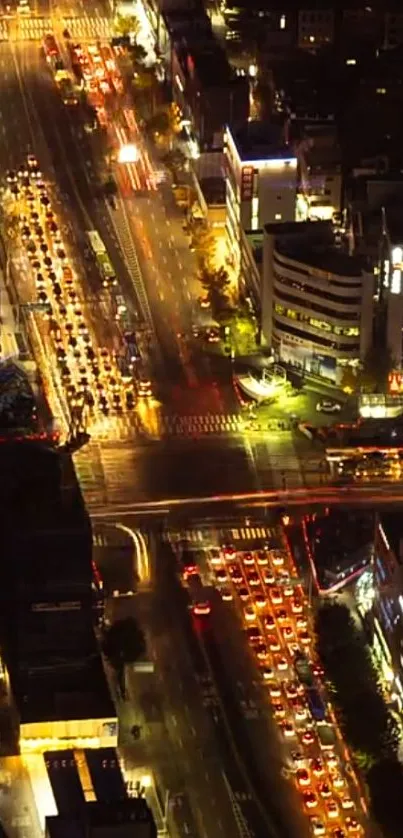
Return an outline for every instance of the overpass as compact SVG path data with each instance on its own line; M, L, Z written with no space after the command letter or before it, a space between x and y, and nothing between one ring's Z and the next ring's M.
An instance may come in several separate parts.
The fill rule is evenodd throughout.
M251 492L205 496L185 497L135 502L122 505L117 504L99 508L93 511L89 510L90 517L94 520L110 519L117 520L132 516L155 517L162 517L175 513L187 515L207 514L207 511L217 515L223 514L225 508L232 510L236 507L247 509L260 508L322 506L333 505L346 505L357 506L368 505L377 506L403 503L403 484L353 486L341 487L332 486L281 490L255 491Z

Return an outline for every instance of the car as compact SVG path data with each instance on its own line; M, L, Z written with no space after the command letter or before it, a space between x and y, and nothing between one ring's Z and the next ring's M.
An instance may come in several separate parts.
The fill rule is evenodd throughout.
M315 794L314 793L309 791L310 792L304 792L302 796L305 806L309 809L316 808L318 804L318 800Z
M249 592L247 588L243 586L238 589L238 594L239 596L242 601L245 601L249 599Z
M308 626L307 620L303 617L298 617L296 620L296 626L297 630L301 630L305 631L307 628L307 624Z
M333 399L322 399L316 403L316 411L328 414L332 414L339 413L341 409L341 404Z
M346 833L345 832L341 827L336 827L332 829L331 834L331 838L345 838Z
M310 817L310 823L312 832L314 836L324 836L326 833L326 827L322 821L314 817Z
M304 787L308 786L312 783L311 782L310 776L308 770L305 768L298 769L296 773L296 780L299 786Z
M208 343L214 344L219 342L220 340L220 334L218 330L213 328L211 328L206 331L206 338Z
M272 705L272 710L273 714L276 719L284 719L285 715L286 715L286 711L283 704L280 702L273 702Z
M264 617L264 625L266 629L271 630L275 629L275 622L274 618L270 615Z
M272 683L271 683L269 687L269 695L274 698L280 698L281 696L281 688L278 682L276 681Z
M264 569L263 576L264 584L270 586L274 584L276 580L274 575L270 570L266 569L265 571Z
M228 571L231 578L235 584L242 584L243 580L243 575L239 565L235 564L229 564L228 567Z
M17 181L17 175L15 171L13 170L9 170L7 174L7 182L10 184L15 184Z
M256 626L252 626L245 630L247 631L246 632L247 636L250 642L255 643L259 643L263 642L263 638L261 633L258 627Z
M292 601L291 599L291 609L292 613L297 615L302 613L303 609L303 607L301 599L295 596L294 597Z
M303 646L307 646L311 644L312 643L312 639L310 635L307 631L299 631L297 635L298 642L300 642Z
M330 800L325 803L325 808L327 816L330 819L335 819L339 817L339 813L340 813L339 807L335 800Z
M286 641L290 641L294 639L295 635L293 630L291 626L286 626L282 627L282 632L283 636Z
M277 667L279 671L287 671L289 667L288 661L283 657L277 655L276 657L275 655L274 663L276 667Z
M332 791L329 786L327 782L323 782L318 785L318 790L321 797L325 799L328 799L332 797Z
M247 574L247 580L250 586L255 587L259 585L260 581L258 573L257 573L253 571L249 571Z
M301 751L295 750L293 750L290 755L290 759L293 764L298 768L304 768L305 766L306 760L304 755Z
M271 551L271 556L270 556L272 564L276 567L282 567L284 564L285 559L284 554L280 551Z
M258 564L262 566L266 566L268 563L268 558L266 552L263 550L259 550L257 554L257 560Z
M314 743L315 741L315 737L311 730L307 729L302 735L302 742L306 745L310 745Z
M350 797L346 796L346 797L341 798L341 805L344 810L349 810L353 808L354 808L354 803L352 799Z
M328 768L332 770L336 769L338 766L338 760L333 751L328 751L324 756L324 760L326 763Z
M301 688L299 684L295 681L291 681L285 684L285 691L288 698L291 699L297 698L297 697L300 692Z
M319 777L323 776L324 772L324 767L322 762L320 758L316 758L312 760L311 765L311 770L315 777Z
M324 670L322 666L315 662L312 668L312 671L315 677L320 678L324 675Z
M308 711L306 707L299 698L295 699L290 699L295 717L297 721L306 721L308 717Z
M257 656L260 660L266 660L268 656L268 649L265 643L258 643L254 648L254 650Z
M221 593L221 597L224 602L229 602L233 600L232 592L227 588L222 588L220 592Z
M209 297L202 297L202 295L199 299L199 301L201 308L206 308L206 309L210 307L210 302L208 298Z
M334 788L337 790L343 789L346 785L346 782L344 778L341 774L337 773L331 777L331 781Z
M233 559L237 556L236 551L233 545L229 544L228 545L224 545L222 549L223 551L224 557L226 560L231 559ZM106 351L105 349L104 352Z
M279 725L280 729L283 734L285 738L292 738L296 736L295 728L294 727L291 722L287 721L282 721Z
M225 568L218 568L215 572L216 580L220 583L226 582L228 580L228 576Z
M246 621L251 621L255 620L256 616L255 608L251 605L247 605L244 609L244 617Z
M269 636L267 640L269 648L272 653L279 652L281 651L281 646L276 636Z
M34 168L38 166L38 162L37 159L34 154L30 153L27 156L27 164L28 168Z
M259 609L263 609L267 604L267 599L263 591L261 589L260 591L256 591L254 594L254 601Z
M361 826L355 818L351 817L346 817L345 820L345 825L349 833L355 834L356 835L361 833L362 832L362 828Z
M268 682L274 679L274 673L273 669L267 666L263 666L260 670L264 681Z
M248 552L244 553L243 558L242 560L245 565L248 566L254 565L254 558L251 552Z
M272 587L270 592L271 594L271 599L273 604L276 605L281 605L283 602L283 595L281 591L278 587Z
M277 619L280 625L289 620L289 615L288 615L286 610L284 609L276 609L275 612L276 619Z

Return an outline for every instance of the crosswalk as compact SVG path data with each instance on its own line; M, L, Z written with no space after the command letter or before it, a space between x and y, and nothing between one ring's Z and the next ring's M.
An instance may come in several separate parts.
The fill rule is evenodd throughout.
M12 18L0 18L0 42L10 41L42 42L45 36L54 30L52 19L46 16L32 16ZM68 30L72 39L85 42L97 40L106 41L110 40L113 35L113 27L111 22L107 17L85 15L80 17L67 17L62 20L61 25L64 30ZM60 30L60 19L57 23L57 30Z
M223 433L236 433L241 431L243 427L243 422L240 416L236 414L205 414L203 415L189 415L185 416L173 415L167 415L162 418L162 428L165 433L171 435L179 435L186 434L199 435Z
M214 531L210 528L195 528L182 530L174 532L168 531L164 537L172 543L177 543L181 541L185 541L196 546L201 547L211 546L212 542L212 537L218 535L220 543L237 542L262 541L275 538L275 532L272 528L261 526L246 526L242 527L227 527Z

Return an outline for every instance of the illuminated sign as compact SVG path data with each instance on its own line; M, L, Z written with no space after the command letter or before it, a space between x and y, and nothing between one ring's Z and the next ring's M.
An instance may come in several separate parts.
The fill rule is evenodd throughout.
M247 201L252 199L253 191L253 176L254 170L252 166L245 166L242 168L241 185L241 201Z
M403 372L399 371L392 371L388 377L388 390L391 395L399 394L403 394Z

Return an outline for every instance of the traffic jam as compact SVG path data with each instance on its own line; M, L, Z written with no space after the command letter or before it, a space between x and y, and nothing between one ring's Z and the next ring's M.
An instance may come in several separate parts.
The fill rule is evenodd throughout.
M8 172L8 209L11 217L17 219L16 244L26 261L36 294L32 306L35 322L39 323L41 336L45 337L47 373L46 378L54 381L57 370L56 390L59 395L59 402L68 406L67 421L82 418L86 428L90 431L109 415L121 415L134 410L136 402L133 378L122 375L115 356L105 347L99 347L93 333L88 307L63 234L63 223L53 206L49 185L45 182L34 155L30 154L18 170Z
M267 692L267 697L283 743L285 773L293 782L300 796L303 810L308 818L312 835L327 838L345 838L364 835L365 805L354 777L348 754L335 722L332 709L327 699L323 681L323 673L314 655L314 639L307 601L290 553L276 536L258 550L238 550L232 545L209 549L208 554L211 571L223 601L235 608L242 624L244 634ZM200 619L208 619L211 608L207 590L202 584L199 568L189 550L183 550L181 561L182 580L188 589L193 614Z
M119 56L123 51L122 47L99 43L82 45L68 40L67 45L71 69L77 85L81 87L89 104L94 110L98 123L108 131L113 148L113 155L118 163L123 164L117 167L117 176L123 194L140 193L157 188L154 172L147 151L144 147L136 121L133 109L127 105L123 80L118 65Z

